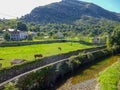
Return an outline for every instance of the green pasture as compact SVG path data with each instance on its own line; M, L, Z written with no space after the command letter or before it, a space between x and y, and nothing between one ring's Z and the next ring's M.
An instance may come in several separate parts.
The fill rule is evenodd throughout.
M10 61L14 59L24 59L29 61L30 60L34 60L34 54L41 54L45 57L46 56L57 55L55 54L65 53L71 51L73 51L79 49L83 49L92 47L94 47L89 45L77 43L72 43L72 44L71 46L71 42L67 42L65 43L56 43L46 44L42 44L30 45L24 46L8 47L0 47L0 59L4 59L5 60L0 60L0 63L2 63L2 67L5 67L10 66ZM61 47L62 49L61 51L57 49L59 48L57 47Z

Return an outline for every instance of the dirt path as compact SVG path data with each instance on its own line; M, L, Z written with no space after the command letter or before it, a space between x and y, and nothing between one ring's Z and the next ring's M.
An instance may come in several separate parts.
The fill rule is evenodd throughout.
M66 87L63 87L57 90L100 90L96 87L98 84L97 80L98 79L94 78L83 82L79 84L74 85L70 85L69 89L66 85Z
M120 79L117 86L118 90L120 90Z
M95 90L95 88L97 84L97 79L95 78L96 79L92 79L88 80L76 85L70 87L70 90Z

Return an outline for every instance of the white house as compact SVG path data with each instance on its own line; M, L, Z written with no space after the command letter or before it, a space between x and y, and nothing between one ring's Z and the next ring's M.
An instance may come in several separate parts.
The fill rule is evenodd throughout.
M63 33L59 32L57 32L56 36L57 34L57 38L64 38L64 37Z
M17 41L26 39L28 35L27 32L13 29L6 29L2 31L7 32L9 32L10 36L10 40Z
M37 33L35 32L29 31L28 33L32 35L33 36L37 36Z
M105 43L107 41L102 37L94 37L92 40L93 43Z
M10 62L12 64L10 65L19 64L25 62L27 60L21 59L15 59Z

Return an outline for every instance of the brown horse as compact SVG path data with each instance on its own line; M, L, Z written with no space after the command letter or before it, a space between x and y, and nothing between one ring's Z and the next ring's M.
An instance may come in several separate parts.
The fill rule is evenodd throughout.
M41 54L36 54L34 55L35 59L38 57L40 58L44 56Z
M57 48L61 51L63 49L60 47Z

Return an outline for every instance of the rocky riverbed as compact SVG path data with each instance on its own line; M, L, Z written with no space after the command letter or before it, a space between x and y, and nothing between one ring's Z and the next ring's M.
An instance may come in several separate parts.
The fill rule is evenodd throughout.
M96 78L92 78L94 79L87 80L79 84L74 85L70 86L68 85L69 86L64 86L57 90L99 90L98 85L97 79Z

